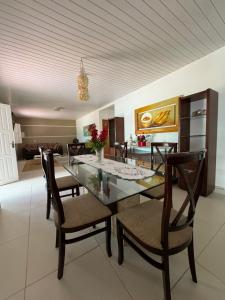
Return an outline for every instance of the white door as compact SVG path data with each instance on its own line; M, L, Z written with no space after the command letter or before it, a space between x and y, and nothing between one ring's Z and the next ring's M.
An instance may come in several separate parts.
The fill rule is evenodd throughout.
M2 185L18 180L18 171L16 153L14 135L13 126L12 122L11 109L9 105L3 104L0 103L0 185Z

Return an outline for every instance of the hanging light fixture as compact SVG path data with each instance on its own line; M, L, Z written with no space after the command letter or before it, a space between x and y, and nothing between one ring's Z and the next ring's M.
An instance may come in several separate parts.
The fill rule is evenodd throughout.
M81 57L80 68L79 74L77 78L78 90L78 96L79 100L83 101L87 101L89 99L88 88L88 80L87 73L85 71L82 58Z

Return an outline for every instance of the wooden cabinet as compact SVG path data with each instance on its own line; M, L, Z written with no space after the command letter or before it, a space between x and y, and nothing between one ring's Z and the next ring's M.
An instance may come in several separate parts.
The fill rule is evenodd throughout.
M202 192L203 197L209 195L215 188L216 159L217 137L218 102L218 93L212 89L208 89L185 97L180 97L180 103L179 107L180 111L179 142L179 147L181 152L190 151L198 151L202 149L206 149L206 154L204 176ZM179 186L183 189L183 183L181 178L179 178ZM193 166L189 166L190 174L192 170ZM189 178L195 178L191 174Z
M115 156L115 149L114 144L117 143L123 143L124 141L124 118L122 117L116 117L111 119L105 120L103 118L102 123L102 127L107 129L108 133L108 137L106 145L104 148L104 153L107 157L107 155Z

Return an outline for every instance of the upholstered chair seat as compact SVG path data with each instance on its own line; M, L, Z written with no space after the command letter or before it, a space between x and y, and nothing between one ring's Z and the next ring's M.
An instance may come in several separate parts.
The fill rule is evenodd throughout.
M160 185L150 189L151 190L147 190L141 193L144 196L152 199L156 199L160 200L160 199L164 198L164 188L165 190L164 184L162 185Z
M132 232L132 235L137 239L142 241L142 245L148 248L150 247L159 250L163 250L161 242L161 227L163 207L163 203L159 201L155 200L151 200L140 205L129 209L125 210L117 215L117 219L124 225L128 232ZM169 232L169 249L175 248L185 244L192 239L192 227L189 226L184 229L179 231ZM171 220L177 215L177 211L173 209L171 211Z
M79 183L73 176L69 175L67 176L56 178L56 182L59 190L62 190L67 189L71 187L75 187L80 184Z
M65 219L65 222L61 226L62 230L68 231L72 230L74 232L77 227L79 231L83 227L87 227L87 223L90 226L91 223L95 223L104 219L111 216L111 211L105 206L100 203L95 197L89 193L73 198L67 199L62 202ZM54 219L56 226L59 226L58 221L58 213L54 211Z

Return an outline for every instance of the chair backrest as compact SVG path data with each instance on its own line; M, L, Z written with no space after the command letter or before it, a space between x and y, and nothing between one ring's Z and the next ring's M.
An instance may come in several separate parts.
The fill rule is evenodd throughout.
M47 181L47 185L48 185L51 191L52 199L52 204L55 211L57 212L58 216L58 224L60 225L64 223L65 221L65 219L63 207L60 197L57 185L55 178L54 162L53 151L49 150L48 150L43 152L43 157L46 167L46 171L47 175L46 177Z
M44 147L42 146L40 146L38 147L41 158L41 163L44 175L44 176L46 179L47 181L47 171L45 162L44 157L44 153L43 155L44 149Z
M199 152L185 152L169 154L165 155L165 195L164 199L162 219L161 228L161 242L164 249L168 249L168 237L170 232L179 231L183 230L188 226L193 226L195 210L201 190L203 181L203 177L205 156L205 151L201 151ZM173 172L173 168L175 168L184 181L187 194L182 203L180 207L175 215L171 216L171 210L173 205L172 198ZM187 215L185 218L183 214L186 208L188 211ZM185 169L187 167L190 169Z
M123 159L127 158L127 142L123 142L125 143L116 143L114 144L115 150L115 157L118 157Z
M78 143L74 144L74 143L72 144L67 144L67 148L69 160L69 164L70 163L73 156L81 155L86 154L86 152L85 143Z
M85 143L78 143L74 144L74 143L72 144L67 144L68 155L71 156L73 156L85 154Z
M161 169L164 167L165 163L165 155L168 154L173 153L177 153L177 143L165 142L152 142L151 145L151 169L158 173L160 173L164 175L165 171ZM174 174L173 174L174 176L176 175Z

